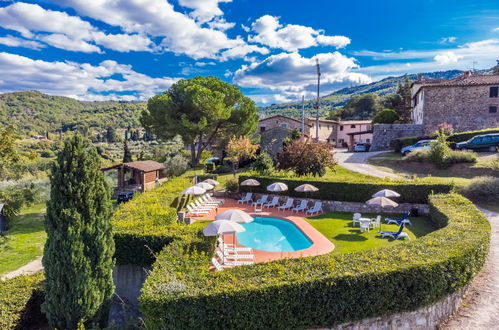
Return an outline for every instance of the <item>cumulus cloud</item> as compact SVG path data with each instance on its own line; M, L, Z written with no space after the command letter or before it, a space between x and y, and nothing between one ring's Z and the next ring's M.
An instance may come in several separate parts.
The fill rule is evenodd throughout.
M45 45L41 43L36 41L28 40L21 38L15 37L11 35L8 35L4 37L0 37L0 44L1 44L12 47L21 47L39 50L46 47Z
M224 3L232 2L232 0L179 0L179 4L184 7L189 8L194 10L190 14L190 16L201 22L207 22L211 20L215 17L223 15L223 11L219 7L219 3Z
M97 66L86 63L35 60L27 57L8 53L0 52L0 71L2 75L0 82L0 91L5 92L35 89L53 95L60 95L92 100L113 98L127 100L145 99L170 87L178 78L165 77L155 78L134 71L130 65L124 65L111 60L103 61Z
M464 58L463 57L462 55L457 55L453 52L449 51L449 52L442 53L435 56L434 59L438 63L443 65L451 63L456 63L460 60Z
M71 51L85 52L89 53L102 51L97 45L122 52L135 51L152 51L152 41L146 37L136 34L131 35L125 34L106 34L100 31L89 23L76 16L71 16L64 12L45 9L38 5L19 2L6 7L0 8L0 26L6 29L17 31L24 37L44 42L54 47Z
M213 29L216 29L221 31L225 31L230 29L234 27L236 23L228 22L223 18L219 18L212 21L208 22L209 27Z
M337 48L342 48L350 43L350 39L343 36L329 36L325 35L320 31L306 26L290 24L284 26L279 23L279 18L274 16L264 15L256 20L251 26L251 30L256 34L249 36L248 41L258 43L274 48L277 48L293 52L301 49L319 45L333 46Z
M219 58L222 61L226 61L230 59L240 58L243 57L248 54L253 53L257 53L265 55L269 53L268 49L264 47L260 47L255 45L241 44L241 45L227 50L222 52L222 53Z
M457 37L451 36L449 37L445 37L441 39L440 38L440 43L442 44L446 44L455 43L457 41Z
M315 62L318 58L321 65L321 88L322 94L326 94L338 89L344 87L356 84L363 84L371 81L367 75L351 71L359 67L354 58L347 57L339 52L323 53L318 54L310 58L303 57L296 52L293 53L283 53L269 56L265 60L247 65L243 65L240 69L235 72L233 81L243 87L254 88L263 88L282 93L281 97L296 99L304 94L308 97L313 95L316 88L317 80Z

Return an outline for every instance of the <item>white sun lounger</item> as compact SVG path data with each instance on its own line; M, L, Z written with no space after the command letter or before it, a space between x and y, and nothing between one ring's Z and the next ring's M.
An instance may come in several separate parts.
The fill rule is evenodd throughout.
M245 194L247 195L245 196L241 199L236 202L238 203L243 203L241 204L247 203L252 201L252 194L253 193L249 192Z
M209 200L208 198L209 197L205 195L203 196L199 199L203 205L210 205L219 206L221 203Z
M306 211L306 214L311 214L309 215L318 214L321 212L322 212L322 202L315 202L314 206Z
M223 199L218 198L214 198L211 194L207 194L205 195L208 201L217 203L222 204L226 201Z
M203 215L211 213L207 211L202 211L194 209L193 209L191 205L187 205L186 207L188 211L187 214L198 215Z
M293 208L292 207L292 212L300 212L306 210L308 203L308 201L306 200L301 200L300 204L297 207Z
M199 210L206 210L210 211L214 209L215 207L216 206L203 204L198 200L193 203L194 207Z
M253 252L252 248L246 247L234 247L234 244L230 244L224 243L223 239L220 237L218 238L219 246L224 248L222 249L224 250L231 253L238 252L247 252L251 253Z
M263 205L264 208L276 207L279 201L279 197L273 197L272 201Z
M285 201L287 202L281 206L278 207L279 210L284 210L291 209L293 206L294 200L293 198L289 198Z
M221 271L225 269L226 268L228 268L231 266L225 266L225 268L224 267L224 266L217 261L216 258L212 258L211 261L212 265L214 266L216 271Z
M257 201L252 203L252 205L262 205L266 203L268 198L268 195L264 195Z
M254 255L252 254L232 254L222 253L222 251L218 250L214 253L221 259L219 260L223 260L227 261L227 259L234 260L253 260L254 262Z

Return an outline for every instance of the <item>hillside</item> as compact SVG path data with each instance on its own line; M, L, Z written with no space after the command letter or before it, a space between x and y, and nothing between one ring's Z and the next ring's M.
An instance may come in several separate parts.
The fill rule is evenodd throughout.
M398 85L404 78L404 76L397 76L395 77L388 77L374 83L352 87L344 88L326 96L321 97L321 107L320 116L325 117L333 108L344 105L348 99L355 95L370 93L376 94L380 96L395 92ZM301 102L296 102L292 103L285 103L258 108L261 115L270 116L280 114L296 118L301 118ZM448 71L423 73L423 79L428 78L450 79L462 74L462 71L456 70ZM308 115L315 114L314 106L316 100L307 100L305 103L305 110L309 112ZM417 80L417 74L406 75L411 80Z
M138 119L141 111L145 108L145 103L140 102L92 101L81 101L67 97L45 95L37 91L29 91L0 94L0 125L14 124L18 129L20 134L44 134L48 132L65 131L80 128L89 128L93 130L101 130L110 126L117 128L136 127L140 126Z

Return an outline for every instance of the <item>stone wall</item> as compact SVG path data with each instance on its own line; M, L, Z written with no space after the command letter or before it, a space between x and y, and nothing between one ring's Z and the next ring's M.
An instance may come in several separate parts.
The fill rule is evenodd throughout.
M373 139L370 151L390 150L390 141L397 138L415 136L423 136L423 126L414 124L374 124L373 127Z
M376 317L353 322L346 323L333 328L327 328L330 329L338 330L385 329L410 330L419 330L438 329L440 324L444 322L453 314L457 311L469 286L444 298L433 305L421 308L415 311L402 313L381 317Z
M261 137L260 143L262 150L264 150L270 154L274 156L282 150L283 143L284 139L291 136L291 130L284 128L276 127L269 130L260 133Z

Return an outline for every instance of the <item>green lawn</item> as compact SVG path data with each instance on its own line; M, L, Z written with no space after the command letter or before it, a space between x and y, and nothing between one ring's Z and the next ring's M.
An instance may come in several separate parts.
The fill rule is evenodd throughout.
M319 216L306 219L310 224L330 240L335 246L333 253L346 253L364 250L384 247L388 245L401 243L404 239L394 241L393 239L388 238L382 239L378 232L379 229L372 229L368 232L361 232L358 226L352 227L352 213L338 212L330 212ZM404 231L408 233L411 239L415 239L431 232L436 229L428 218L424 217L409 217L413 225L405 227ZM393 225L386 225L383 220L381 227L383 231L397 231L399 226ZM399 215L387 215L382 214L382 220L385 217L399 217ZM377 214L362 214L363 217L375 217Z
M20 215L12 219L9 224L9 229L3 237L0 237L0 275L13 271L35 259L43 254L43 247L46 239L46 235L43 224L43 217L45 210L45 204L39 204L23 210Z

